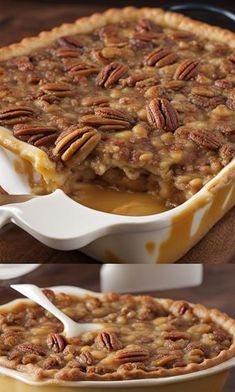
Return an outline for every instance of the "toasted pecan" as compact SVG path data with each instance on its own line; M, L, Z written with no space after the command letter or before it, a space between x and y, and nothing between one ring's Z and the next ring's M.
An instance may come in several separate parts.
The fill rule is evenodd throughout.
M128 70L128 66L115 62L113 62L103 68L97 76L96 81L97 86L109 88L113 86L115 84L126 74Z
M179 80L189 80L195 76L198 72L200 61L196 59L190 60L192 59L187 59L180 63L176 70L174 75L174 79Z
M47 344L50 350L51 350L57 353L62 352L66 346L66 342L64 337L61 335L57 333L51 333L53 334L49 334L47 338Z
M55 143L56 145L53 151L55 157L59 156L61 160L65 163L79 164L92 152L99 142L101 137L99 133L94 128L90 127L76 127L60 135Z
M109 332L103 332L98 334L95 341L99 349L106 351L114 351L119 350L122 348L122 344L117 335L115 334L117 333Z
M126 349L125 350L121 350L116 353L114 358L115 360L116 361L120 363L139 362L145 362L149 357L149 352L143 349L130 350Z
M221 138L219 138L217 134L216 134L211 131L202 129L197 129L199 130L194 130L190 132L189 136L195 143L201 147L208 148L208 149L217 150L221 145Z
M177 128L179 124L177 112L168 100L164 98L155 98L148 104L146 108L147 112L147 117L150 124L151 125L160 129L163 129L169 131L173 131Z
M160 68L173 63L176 61L177 61L178 57L177 53L171 51L171 50L164 48L158 48L149 54L145 59L145 64L149 66L156 66Z

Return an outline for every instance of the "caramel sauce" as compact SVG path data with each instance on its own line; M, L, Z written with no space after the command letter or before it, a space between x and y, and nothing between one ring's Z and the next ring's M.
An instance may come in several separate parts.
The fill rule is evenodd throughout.
M146 243L145 247L148 253L151 255L154 253L156 246L154 242L152 241L150 241Z
M145 193L131 192L118 191L109 189L105 189L95 185L85 184L79 184L77 187L76 193L71 196L74 200L88 207L105 212L122 215L131 216L141 216L154 214L162 212L167 210L163 203L155 197Z

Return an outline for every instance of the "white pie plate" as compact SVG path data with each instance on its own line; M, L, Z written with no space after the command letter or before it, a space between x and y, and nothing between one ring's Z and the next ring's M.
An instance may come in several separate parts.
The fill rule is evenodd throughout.
M182 256L203 237L214 224L230 209L235 205L235 159L221 171L221 172L188 201L171 210L153 215L136 217L116 215L90 209L75 202L59 190L48 196L42 196L21 204L4 206L0 207L0 227L11 221L48 246L58 249L65 250L79 249L95 259L106 262L141 263L171 263L178 260ZM0 172L0 183L10 194L29 192L26 176L14 173L14 161L22 159L0 147L0 166L5 169ZM4 173L12 172L11 178Z
M114 381L87 381L59 382L54 380L42 381L35 381L27 375L11 369L0 367L0 383L2 391L21 392L35 392L40 389L44 392L73 392L75 387L78 392L100 392L105 389L109 392L115 392L121 389L124 391L137 391L142 392L146 391L169 392L221 392L228 375L229 369L235 367L235 357L223 363L208 369L193 373L184 375L154 379ZM89 293L98 296L103 294L93 292L72 286L58 286L50 288L57 292L62 292L75 295L83 295ZM4 309L10 309L18 303L27 303L28 299L18 299L1 306L0 311Z

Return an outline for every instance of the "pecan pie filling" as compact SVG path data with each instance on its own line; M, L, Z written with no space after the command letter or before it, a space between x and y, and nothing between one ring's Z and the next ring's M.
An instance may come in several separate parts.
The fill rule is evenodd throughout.
M15 138L43 150L56 165L58 172L67 172L65 190L76 198L76 183L96 184L106 189L111 188L116 190L149 193L162 203L165 209L179 205L196 193L225 166L235 157L235 51L229 44L201 37L198 28L191 32L161 26L152 20L137 17L96 28L91 33L62 36L46 47L33 50L29 54L11 58L0 64L0 125L11 130Z
M95 332L87 332L77 337L68 339L63 334L63 325L49 313L42 308L30 302L19 303L8 310L1 310L0 319L0 366L11 368L28 374L38 380L53 379L61 381L96 380L111 380L162 377L193 372L213 366L233 356L235 352L234 337L234 320L216 310L209 310L201 305L192 305L184 301L161 300L146 296L121 295L114 293L108 293L98 297L90 295L79 297L61 293L55 294L51 289L43 290L51 301L73 319L80 322L97 322L104 323L104 328Z

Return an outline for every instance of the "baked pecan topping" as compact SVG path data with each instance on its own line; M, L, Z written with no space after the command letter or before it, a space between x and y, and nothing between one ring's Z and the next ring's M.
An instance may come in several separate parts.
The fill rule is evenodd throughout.
M34 115L34 110L31 108L24 106L16 106L11 108L5 109L0 111L0 123L13 124L30 121L30 120Z
M122 344L115 333L105 332L101 333L99 333L96 338L95 341L99 349L101 349L105 351L112 351L119 350L122 348Z
M50 126L36 125L20 124L16 124L13 128L13 132L14 136L22 140L34 145L38 147L40 146L52 144L56 139L57 137L57 128Z
M93 65L86 64L79 62L78 62L67 67L66 70L71 74L74 76L86 76L97 73L101 70L97 67Z
M177 68L174 75L174 79L183 80L189 80L193 78L198 72L198 70L200 62L199 60L194 60L186 59L188 60L184 60Z
M54 157L59 156L62 161L66 163L69 161L73 163L79 164L92 152L99 142L101 138L100 134L93 128L89 127L85 127L81 128L77 128L73 129L61 134L55 142L56 146L53 151Z
M137 350L124 350L118 351L115 355L114 359L118 362L122 363L135 362L145 362L149 357L149 353L145 350L139 349L135 349Z
M88 351L83 351L77 358L78 362L83 366L90 366L94 365L96 361L95 360L95 359L92 354Z
M70 36L65 36L61 37L57 40L58 44L63 47L65 46L69 46L77 48L83 48L84 45L82 41L73 36L72 36L68 35Z
M178 57L177 53L172 52L171 50L162 48L158 48L158 49L150 53L145 59L145 64L149 66L156 66L160 68L173 63L176 61L177 61Z
M66 346L66 342L63 336L59 334L55 333L53 334L49 334L47 338L47 344L50 350L51 350L57 353L62 352Z
M148 104L146 108L147 112L147 117L150 124L151 125L160 129L163 129L169 131L173 131L177 128L179 123L178 120L178 116L176 111L174 108L168 100L163 98L155 98Z
M97 127L101 130L118 130L128 128L130 128L134 121L134 119L127 113L123 111L115 109L104 107L95 108L95 115L85 115L80 118L80 122L84 124L93 126Z
M218 149L221 145L221 137L220 139L216 133L215 135L212 131L204 130L194 130L190 132L189 137L197 144L201 147L202 147L214 150Z
M115 62L113 62L103 68L97 76L96 81L97 86L108 88L112 87L115 83L116 83L126 74L128 70L128 66Z
M61 98L69 96L73 95L72 94L71 86L69 84L63 83L58 83L50 83L42 84L39 89L46 93L49 93L56 96L57 97Z
M19 352L23 353L27 353L39 355L45 355L45 352L41 346L36 344L30 343L25 343L18 345L16 348Z

